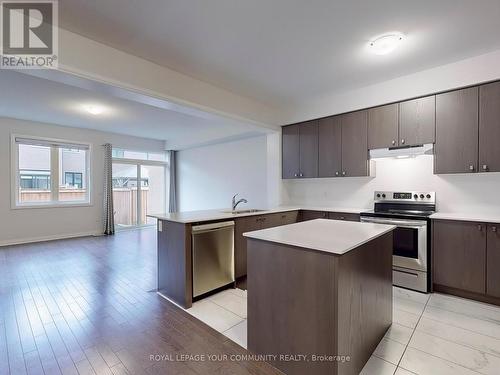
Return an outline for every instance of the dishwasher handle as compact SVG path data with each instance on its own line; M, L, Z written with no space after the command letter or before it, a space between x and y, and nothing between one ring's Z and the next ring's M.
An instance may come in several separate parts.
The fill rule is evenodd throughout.
M234 221L227 221L223 222L220 222L208 224L199 225L195 226L192 227L192 232L193 234L197 234L209 232L227 228L234 227L235 224Z

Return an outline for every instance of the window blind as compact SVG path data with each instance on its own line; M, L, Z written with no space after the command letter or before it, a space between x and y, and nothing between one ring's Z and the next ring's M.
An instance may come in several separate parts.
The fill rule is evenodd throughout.
M16 144L32 145L37 146L52 147L72 149L83 150L89 150L89 145L87 144L69 143L50 140L39 139L22 137L15 137Z

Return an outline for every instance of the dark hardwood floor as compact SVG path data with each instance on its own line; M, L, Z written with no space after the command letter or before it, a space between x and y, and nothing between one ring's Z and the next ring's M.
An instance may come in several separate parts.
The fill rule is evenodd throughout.
M156 276L156 231L152 229L122 232L112 237L90 237L0 248L0 374L227 374L275 374L280 372L265 363L249 361L231 361L232 356L250 353L153 292ZM219 360L188 358L184 360L180 355L217 355ZM151 360L152 355L170 355L173 360Z

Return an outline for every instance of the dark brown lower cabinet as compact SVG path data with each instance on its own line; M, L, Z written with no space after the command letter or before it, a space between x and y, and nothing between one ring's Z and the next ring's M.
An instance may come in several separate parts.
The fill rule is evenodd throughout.
M255 216L242 217L235 219L234 242L235 273L235 277L238 278L245 276L247 273L247 239L243 237L243 233L284 225L295 223L298 219L298 211L288 211L286 212L274 213L270 214Z
M349 213L329 212L328 214L328 218L330 219L337 220L341 220L359 222L360 220L360 215L358 214Z
M489 296L500 298L500 224L487 224L487 269L486 271L487 277L486 291Z
M447 287L469 292L484 294L486 293L486 252L487 226L482 223L455 221L435 220L433 224L433 257L434 261L433 266L433 282L439 286Z
M305 221L323 218L325 219L328 218L328 213L323 211L307 210L301 210L300 215L300 221Z
M234 249L235 271L235 277L237 278L245 276L247 273L247 241L245 237L243 237L243 233L249 232L261 229L261 221L259 216L251 216L247 217L243 217L235 219L234 242Z

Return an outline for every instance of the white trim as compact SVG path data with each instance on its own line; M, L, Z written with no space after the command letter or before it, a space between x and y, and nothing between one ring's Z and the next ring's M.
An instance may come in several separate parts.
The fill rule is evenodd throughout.
M88 232L85 232L68 234L64 235L58 235L35 237L21 239L17 239L5 241L0 241L0 247L19 245L30 243L42 242L58 240L74 238L93 236L102 236L103 234L98 231L92 231Z
M53 208L76 207L87 207L94 206L92 190L93 190L91 173L92 171L91 165L92 161L92 144L87 142L78 142L62 139L25 135L11 133L11 174L11 210L37 208ZM79 201L58 201L59 189L59 148L51 147L50 165L51 187L51 201L38 203L30 202L25 204L19 203L19 181L18 177L19 165L19 144L15 138L23 138L58 143L63 145L66 144L80 145L85 146L86 158L85 157L86 167L86 176L85 180L86 188L86 199Z
M39 209L60 208L83 207L92 207L93 205L92 203L84 201L67 201L55 202L51 201L49 202L42 202L38 204L34 203L18 204L11 208L11 210L34 209Z

